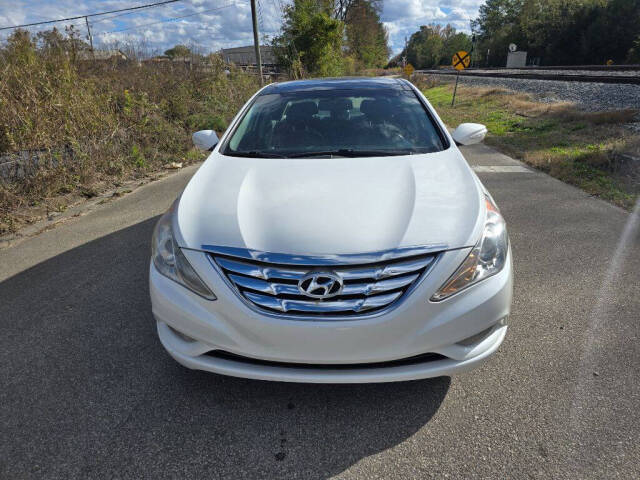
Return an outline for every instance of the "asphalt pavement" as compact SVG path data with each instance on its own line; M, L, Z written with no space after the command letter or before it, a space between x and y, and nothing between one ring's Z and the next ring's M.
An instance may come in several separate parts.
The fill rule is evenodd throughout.
M640 478L640 274L639 211L632 215L481 145L465 149L466 156L499 204L509 225L515 264L515 289L510 331L498 354L479 370L451 378L376 385L303 385L246 380L187 370L173 361L160 346L150 308L147 279L151 232L158 215L171 204L195 169L191 168L142 188L55 228L0 252L0 478L152 478L343 478L348 479L468 478Z

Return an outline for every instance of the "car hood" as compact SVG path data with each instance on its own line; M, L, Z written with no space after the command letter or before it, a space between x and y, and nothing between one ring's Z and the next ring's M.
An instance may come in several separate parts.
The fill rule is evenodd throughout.
M193 177L183 193L177 211L178 242L184 247L202 250L211 245L244 248L267 252L309 255L362 253L416 246L433 245L450 249L471 246L476 242L482 228L484 209L483 194L477 179L458 150L453 147L445 151L429 154L390 157L358 158L279 159L230 157L214 152Z

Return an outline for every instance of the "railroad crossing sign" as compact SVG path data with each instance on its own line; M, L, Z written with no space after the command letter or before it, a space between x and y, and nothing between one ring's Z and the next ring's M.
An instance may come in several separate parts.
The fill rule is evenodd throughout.
M471 62L471 58L468 52L464 51L460 51L453 55L452 64L455 69L459 71L469 67Z
M409 62L404 68L404 72L407 77L411 77L415 69L414 68Z
M469 67L471 62L471 58L469 53L465 51L459 51L453 55L452 61L452 65L458 72L456 76L456 81L453 94L452 101L452 106L455 106L455 101L457 90L459 78L459 72Z

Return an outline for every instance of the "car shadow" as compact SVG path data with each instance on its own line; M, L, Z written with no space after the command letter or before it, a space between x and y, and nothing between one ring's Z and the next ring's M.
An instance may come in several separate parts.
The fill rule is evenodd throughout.
M398 445L423 428L437 412L449 389L450 378L400 383L361 385L310 385L245 380L184 369L165 353L157 338L148 295L149 242L156 219L150 219L60 254L0 283L0 371L0 416L3 426L0 454L0 477L125 478L227 478L326 478L339 473L366 458Z

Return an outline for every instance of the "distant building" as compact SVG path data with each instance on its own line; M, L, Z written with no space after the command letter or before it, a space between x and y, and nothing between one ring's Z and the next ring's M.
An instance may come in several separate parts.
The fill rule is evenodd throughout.
M159 66L183 66L188 69L192 69L196 67L206 69L210 67L210 63L208 59L199 55L183 56L178 56L172 57L165 55L158 55L141 61L142 64L151 64Z
M168 56L164 55L159 55L153 57L142 60L142 63L155 63L153 64L167 63L167 64L171 62L171 60Z
M232 63L238 66L243 67L249 66L257 64L254 45L240 47L223 49L220 52L224 61L230 64ZM274 66L276 63L276 59L272 47L265 45L260 46L261 60L263 65L268 66Z
M108 60L124 61L128 60L127 55L120 50L96 50L92 51L87 49L88 50L82 50L77 53L76 58L79 60L93 60L110 61Z
M508 52L507 63L506 68L522 68L526 66L527 56L527 52L521 51L517 51L513 52Z

